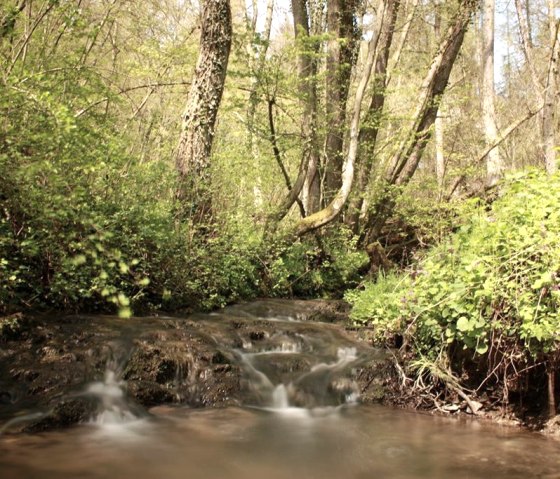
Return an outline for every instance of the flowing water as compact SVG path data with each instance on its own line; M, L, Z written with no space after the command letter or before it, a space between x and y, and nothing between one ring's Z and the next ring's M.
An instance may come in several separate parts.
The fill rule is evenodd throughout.
M378 357L380 353L349 337L332 325L304 323L295 311L286 311L285 302L271 307L269 302L265 309L260 305L248 305L229 308L218 314L196 316L206 333L220 341L219 331L226 319L239 318L254 324L264 321L275 324L272 329L238 341L230 352L244 371L244 398L242 407L207 409L160 406L144 412L127 399L118 360L108 360L105 377L86 385L77 393L96 399L101 406L90 423L59 431L29 435L0 435L0 479L116 478L121 479L181 478L196 479L230 479L438 478L473 479L560 478L560 443L534 434L472 422L427 416L383 407L360 405L360 389L353 379L356 368ZM178 369L176 381L185 381Z

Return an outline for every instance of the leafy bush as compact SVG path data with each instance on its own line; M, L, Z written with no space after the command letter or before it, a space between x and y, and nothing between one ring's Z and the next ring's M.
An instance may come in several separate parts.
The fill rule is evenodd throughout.
M298 241L277 240L267 247L266 258L263 262L264 267L265 293L274 296L314 297L319 295L340 296L348 289L358 284L360 278L360 272L368 262L367 253L357 250L356 245L357 241L346 228L340 225L330 229L328 233L319 238L307 237Z
M376 283L367 285L363 291L348 293L347 297L353 304L352 318L356 323L374 325L378 339L397 334L405 336L419 354L436 358L441 350L456 346L482 356L492 350L495 357L499 357L503 367L509 360L512 369L528 358L554 361L551 353L557 350L560 340L560 176L544 177L535 173L527 173L510 178L505 186L503 195L489 208L480 205L464 226L448 240L431 250L415 268L400 276L380 277Z

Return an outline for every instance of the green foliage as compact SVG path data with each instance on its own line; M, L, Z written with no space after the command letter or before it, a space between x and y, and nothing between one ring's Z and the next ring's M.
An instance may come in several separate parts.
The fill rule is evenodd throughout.
M267 294L278 296L290 296L311 297L321 295L340 296L348 288L357 284L360 279L360 272L368 262L367 254L356 249L357 238L353 238L348 230L339 225L330 229L327 234L318 238L308 237L303 240L289 243L282 241L272 245L267 254L264 273L267 286Z
M375 325L377 338L400 333L409 336L420 353L433 355L447 345L456 344L480 354L486 353L490 347L497 347L495 338L502 338L511 345L520 345L534 356L547 353L557 348L560 340L560 211L558 207L560 199L560 180L558 176L544 177L531 173L510 178L505 193L487 210L481 205L467 223L449 240L434 248L416 268L402 276L381 277L376 284L368 284L363 291L346 295L354 305L352 317L356 323Z

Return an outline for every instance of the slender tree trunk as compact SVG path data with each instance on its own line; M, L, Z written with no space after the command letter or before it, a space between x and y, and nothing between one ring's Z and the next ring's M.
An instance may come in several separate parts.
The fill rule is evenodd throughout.
M539 76L536 70L536 65L534 57L534 51L529 22L523 11L523 7L520 0L515 0L515 3L518 21L522 47L525 60L531 74L531 78L538 98L541 102L543 100L542 89L542 84L539 78Z
M548 414L549 418L555 417L557 409L556 400L556 373L557 371L555 355L556 354L552 353L553 358L549 358L547 368L547 378Z
M342 184L339 190L327 207L301 220L297 226L297 231L298 235L302 235L321 227L333 221L341 212L347 200L351 190L354 177L354 165L358 153L361 109L363 100L371 75L375 61L375 55L377 48L379 37L379 31L375 31L368 45L368 55L365 66L356 91L354 99L350 127L350 135L348 151L342 169ZM387 10L387 6L385 0L380 0L378 11L378 15L385 17Z
M354 55L356 44L355 18L356 0L327 0L327 24L329 39L327 44L326 83L326 122L325 157L325 181L324 200L329 203L342 184L343 144L344 140L346 116L346 109Z
M379 17L375 27L379 32L379 38L375 55L373 86L373 93L370 104L362 124L359 135L359 161L357 162L356 193L350 202L346 221L356 232L359 227L359 220L364 201L363 194L367 189L374 165L375 149L384 109L386 94L388 61L401 0L387 0L386 12L383 17Z
M434 126L435 160L435 169L438 188L438 197L441 198L444 189L445 167L444 140L444 123L442 102L440 102ZM438 2L435 12L434 31L436 39L439 39L441 34L441 19L440 6Z
M394 72L400 61L401 55L408 38L410 31L418 6L419 0L411 0L410 3L406 2L405 7L407 14L404 25L402 28L398 43L390 62L390 68L387 74L387 85L391 82L392 74Z
M181 179L180 189L178 195L181 200L193 202L193 212L198 219L208 218L211 212L210 181L209 175L210 157L214 134L214 128L223 92L232 38L231 8L228 0L203 0L202 5L202 16L200 50L195 72L183 118L182 131L176 157L176 167Z
M317 111L316 76L316 64L314 55L301 49L298 55L298 87L300 99L303 109L301 128L303 144L302 154L297 177L285 199L267 219L266 231L271 231L287 214L300 195L309 176L310 169L313 177L317 173L316 168L318 164L318 153L316 137ZM306 0L291 0L296 40L304 40L309 37L309 20L307 10Z
M496 123L495 102L494 71L494 18L495 4L494 0L483 0L482 52L481 56L483 73L482 78L482 105L485 139L486 145L490 145L494 143L498 137L498 131ZM487 186L494 186L503 175L503 162L500 156L499 148L495 148L489 152L486 161L486 171L487 169L486 182Z
M459 0L457 14L439 48L420 89L417 107L406 136L400 143L397 152L392 159L391 166L385 177L386 192L382 193L369 219L367 229L362 235L365 242L371 242L379 236L386 221L393 211L396 204L396 199L389 191L389 185L403 186L407 184L413 176L419 164L426 146L432 135L432 127L436 119L440 97L444 93L453 66L463 42L464 36L472 16L479 4L479 0Z
M444 119L442 115L442 109L440 105L436 118L434 127L435 157L435 169L438 188L438 194L440 197L444 187L445 172L446 168L445 161L444 144Z
M302 97L305 103L304 110L303 126L302 130L305 144L304 153L308 159L308 169L301 195L307 214L311 214L320 208L321 195L320 158L318 135L318 108L317 85L319 42L311 37L321 33L321 22L320 0L292 0L292 7L294 15L294 25L296 38L299 42L300 53L307 65L305 76L300 75L300 84L305 92Z
M533 48L532 28L531 19L531 13L530 4L531 0L525 0L525 11L527 22L527 35L528 47Z
M544 92L544 102L542 128L543 138L544 160L545 169L548 174L554 174L557 169L556 158L557 154L556 147L556 105L558 66L560 47L558 39L558 31L559 23L555 17L555 6L553 0L549 0L549 23L551 52L548 66L547 79Z
M268 0L264 27L258 47L255 43L257 34L256 30L257 16L256 4L253 7L253 18L246 21L248 38L246 48L249 60L249 66L251 73L251 86L249 94L249 102L247 114L247 141L249 150L251 153L257 175L256 182L253 189L255 207L259 209L263 206L262 184L261 177L259 173L261 171L260 158L257 139L254 133L255 125L255 118L259 101L258 94L258 89L261 76L264 68L270 37L274 7L274 0Z

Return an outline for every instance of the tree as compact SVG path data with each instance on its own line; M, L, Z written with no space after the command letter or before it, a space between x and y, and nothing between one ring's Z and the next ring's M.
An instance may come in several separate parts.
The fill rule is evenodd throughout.
M471 18L479 3L477 0L459 0L456 14L433 59L427 73L420 87L414 113L406 129L403 139L399 142L396 152L392 157L383 179L384 183L381 187L385 189L390 186L404 186L409 182L418 167L426 146L432 135L432 127L436 118L440 99L446 88L451 71L460 49ZM334 199L326 208L299 221L297 231L301 235L325 225L338 216L347 200L351 189L354 177L354 167L359 145L358 137L360 124L361 104L373 68L379 33L370 40L366 66L360 80L355 97L350 128L350 141L343 169L343 180L342 185ZM393 211L396 203L388 191L383 193L371 212L364 237L370 240L378 236L387 219ZM388 2L382 2L378 15L386 15L389 7Z
M556 170L555 100L557 85L557 66L560 50L558 43L558 23L555 18L555 6L553 0L549 0L548 5L549 54L543 82L540 77L530 27L530 19L528 9L524 12L521 0L515 0L517 14L523 54L530 74L537 100L540 106L538 108L542 108L541 123L543 158L543 162L545 169L549 174L553 174Z
M372 95L368 109L361 124L358 141L359 145L359 156L357 167L355 194L350 203L346 217L346 223L358 232L359 226L360 214L364 206L364 194L371 178L374 165L375 154L377 139L381 128L386 97L386 90L389 78L388 63L397 19L401 1L388 1L386 10L383 15L379 16L375 28L379 33L374 60L372 88ZM407 19L403 33L403 39L407 35L411 20ZM410 11L414 12L415 4Z
M327 0L327 27L329 38L327 42L326 89L325 102L326 120L325 157L324 164L325 176L324 201L329 202L341 185L341 180L343 157L343 146L346 127L346 109L352 69L354 61L357 38L355 24L355 14L358 3L354 0Z
M498 136L498 131L496 123L494 77L494 16L495 4L494 0L483 0L483 6L481 54L483 74L482 75L482 107L484 131L487 146L495 143ZM487 177L486 182L488 186L494 186L502 176L504 168L498 148L495 148L488 153L486 161Z
M293 28L298 48L297 59L297 78L299 101L302 109L301 122L301 134L302 146L297 178L291 185L288 180L289 191L283 201L268 217L266 229L274 228L288 213L290 209L296 202L301 201L305 214L317 208L319 204L319 178L318 174L319 156L317 129L317 46L313 44L310 35L310 20L308 12L307 0L292 0ZM272 104L269 102L269 119L272 119ZM271 138L275 139L276 133L271 131ZM299 201L300 193L303 198ZM280 157L275 153L276 159Z
M214 135L214 128L223 92L232 38L231 8L228 0L206 0L202 2L201 22L200 50L192 84L183 118L182 130L176 157L176 167L181 179L179 198L184 201L191 201L195 204L194 209L195 218L201 219L209 217L211 213L210 179L209 175L210 157Z

